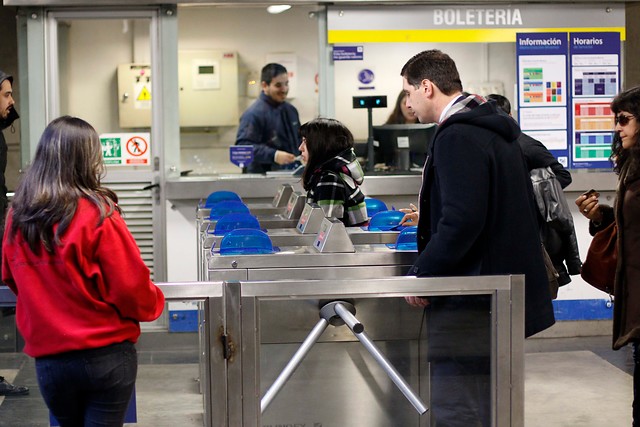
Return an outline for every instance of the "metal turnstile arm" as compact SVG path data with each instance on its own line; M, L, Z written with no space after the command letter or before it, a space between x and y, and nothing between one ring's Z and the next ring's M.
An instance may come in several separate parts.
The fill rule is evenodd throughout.
M291 376L331 322L335 316L339 317L350 329L355 336L369 352L403 394L421 415L429 410L419 396L401 376L393 366L380 351L364 331L364 327L345 305L350 306L355 313L355 309L351 304L346 302L335 301L325 305L321 310L321 318L299 348L261 400L261 414L265 411L268 406Z
M341 303L335 304L335 312L342 318L352 331L353 333L374 358L387 374L398 388L420 414L426 413L428 409L417 393L415 393L407 382L402 377L393 366L379 350L377 347L364 331L362 325L349 310L347 310ZM360 326L360 332L358 332L358 326ZM354 330L353 324L356 328Z
M291 376L293 374L304 358L328 326L329 322L323 318L321 318L307 337L272 385L267 391L261 401L261 413L264 413L265 410Z

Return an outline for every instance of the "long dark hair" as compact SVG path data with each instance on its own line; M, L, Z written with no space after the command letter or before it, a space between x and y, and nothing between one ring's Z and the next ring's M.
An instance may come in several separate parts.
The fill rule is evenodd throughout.
M86 197L100 209L100 223L115 210L120 211L115 193L100 185L100 177L105 173L101 147L98 135L92 126L85 121L76 117L64 116L54 120L48 125L39 141L32 164L25 173L16 190L12 205L12 223L9 239L20 230L33 253L39 253L41 245L49 252L53 252L55 244L60 244L60 238L66 231L75 213L79 198ZM54 233L54 227L57 223L57 228Z
M308 186L315 170L327 161L344 151L354 146L354 139L352 134L347 127L337 120L326 118L317 118L304 124L300 128L300 133L301 137L305 138L308 155L307 163L302 178L304 190L309 190Z
M404 100L406 95L404 91L401 91L398 96L396 100L395 106L393 110L390 114L385 124L405 124L406 120L402 112L401 105ZM414 121L418 123L417 116Z
M612 150L610 159L613 164L614 171L619 174L623 166L627 161L633 159L640 167L640 132L636 133L635 138L635 143L629 150L622 148L622 140L616 131L612 144ZM634 116L636 121L640 120L640 86L621 92L615 97L611 103L611 110L616 115L622 111L629 112ZM638 129L640 129L640 123L638 123Z

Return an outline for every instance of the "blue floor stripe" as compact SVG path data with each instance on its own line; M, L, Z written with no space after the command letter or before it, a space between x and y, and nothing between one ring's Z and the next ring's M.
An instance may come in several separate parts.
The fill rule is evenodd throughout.
M553 303L555 317L557 321L593 320L608 320L612 319L613 307L613 303L608 299L590 299L588 300L554 300Z

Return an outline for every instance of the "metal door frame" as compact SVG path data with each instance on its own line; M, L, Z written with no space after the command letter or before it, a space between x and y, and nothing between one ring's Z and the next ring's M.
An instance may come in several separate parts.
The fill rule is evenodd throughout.
M158 186L153 189L153 231L156 236L166 236L166 198L164 184L167 179L178 176L179 165L169 162L179 162L179 129L177 51L177 5L138 6L132 7L113 6L109 7L94 7L86 5L82 7L36 7L20 8L18 12L19 66L21 84L23 88L21 100L23 106L28 112L26 120L21 120L21 131L26 143L22 144L22 167L27 166L35 151L39 138L48 122L60 114L60 95L58 73L58 19L150 19L151 66L154 79L154 96L152 100L152 115L151 138L153 157L151 171L109 171L109 181L145 181ZM166 239L160 237L154 247L155 281L165 281L167 276Z

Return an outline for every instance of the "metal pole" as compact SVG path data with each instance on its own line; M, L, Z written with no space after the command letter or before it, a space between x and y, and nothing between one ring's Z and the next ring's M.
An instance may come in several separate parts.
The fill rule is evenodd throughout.
M367 165L366 170L370 173L374 171L374 163L375 165L374 156L375 158L374 151L373 135L372 112L372 107L367 108L368 116L368 127L367 150Z
M261 401L261 413L263 413L277 394L295 371L312 347L317 341L329 324L327 320L321 318L307 337L272 385L267 391Z
M351 325L362 325L341 303L336 303L335 308L336 314L340 316L351 329L353 333L370 353L408 400L421 415L427 412L428 409L419 396L413 391L409 385L400 375L389 361L385 357L364 331L360 332L355 332Z

